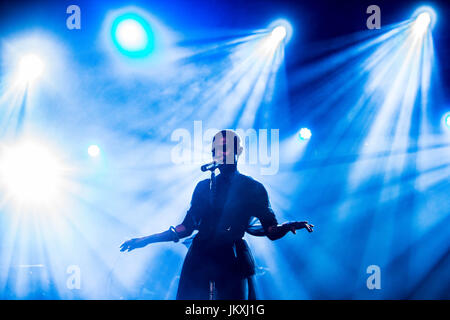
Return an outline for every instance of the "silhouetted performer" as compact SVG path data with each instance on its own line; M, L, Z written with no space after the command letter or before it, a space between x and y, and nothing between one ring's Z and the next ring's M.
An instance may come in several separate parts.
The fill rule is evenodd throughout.
M190 299L194 300L221 299L233 300L256 299L253 282L253 276L255 272L255 264L251 253L243 236L246 231L254 236L266 236L272 240L279 239L291 231L295 234L295 230L305 228L312 233L313 225L304 222L290 222L279 225L271 208L266 190L262 184L249 177L237 172L237 160L243 149L237 134L230 130L223 130L215 135L212 145L212 155L214 161L211 165L211 179L206 179L198 183L194 191L190 208L181 224L164 232L145 237L128 240L121 245L121 251L130 250L143 247L151 243L167 241L175 241L190 236L194 230L199 230L193 239L184 262L180 277L177 295L177 299ZM255 218L259 219L261 226L252 226L251 222ZM220 172L216 179L214 172L216 166Z

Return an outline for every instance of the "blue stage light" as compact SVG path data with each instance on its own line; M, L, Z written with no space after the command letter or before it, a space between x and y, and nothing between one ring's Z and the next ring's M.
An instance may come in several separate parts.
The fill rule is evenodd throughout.
M446 127L450 129L450 112L446 114L444 119L444 123Z
M428 30L433 28L435 24L436 20L436 14L434 10L430 7L426 6L427 7L421 7L416 10L413 15L414 20L412 24L412 29L414 33L418 36L423 36L427 31Z
M25 83L33 81L40 77L42 74L44 69L44 65L41 59L37 55L33 54L28 54L21 58L17 76L17 80L22 83Z
M424 34L427 31L430 24L431 20L430 14L428 12L424 12L420 14L419 14L414 23L414 32L420 35Z
M291 24L287 21L283 19L278 19L270 24L269 26L269 30L271 30L270 35L271 38L275 44L277 44L281 42L287 43L291 39L293 31Z
M283 26L276 26L278 27L274 28L271 34L271 36L275 38L277 41L281 41L286 37L287 31L286 33L286 28Z
M0 160L0 188L4 194L8 195L8 198L12 200L21 206L32 205L45 205L53 202L60 196L65 168L56 154L45 145L29 140L31 141L20 142L8 147L4 147Z
M100 152L100 148L96 145L92 145L88 147L88 153L91 157L95 157L94 158L99 156Z
M301 128L299 132L299 136L301 140L308 140L310 139L312 135L311 131L307 128Z
M145 57L152 53L154 49L154 36L151 28L148 22L143 18L137 14L133 13L127 13L116 18L112 25L111 34L113 42L119 51L123 54L130 57L137 58Z

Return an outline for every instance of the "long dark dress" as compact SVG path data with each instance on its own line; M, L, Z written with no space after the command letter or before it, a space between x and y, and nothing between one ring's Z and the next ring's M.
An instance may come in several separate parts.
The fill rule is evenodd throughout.
M212 204L211 200L210 179L204 180L198 183L194 191L190 207L182 224L191 229L198 230L187 253L181 272L177 295L177 299L205 300L210 298L210 286L213 282L215 286L215 299L231 299L236 300L248 298L245 290L247 278L252 276L255 272L254 262L250 251L243 238L252 218L257 217L266 231L269 226L278 224L270 205L267 193L263 185L250 177L243 175L236 171L232 176L227 177L220 174L216 180L216 196Z

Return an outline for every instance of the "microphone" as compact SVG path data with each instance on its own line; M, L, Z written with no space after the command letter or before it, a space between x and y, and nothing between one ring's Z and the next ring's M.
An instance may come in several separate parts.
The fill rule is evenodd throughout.
M206 171L213 171L219 167L219 164L215 161L212 162L201 166L201 171L205 172Z

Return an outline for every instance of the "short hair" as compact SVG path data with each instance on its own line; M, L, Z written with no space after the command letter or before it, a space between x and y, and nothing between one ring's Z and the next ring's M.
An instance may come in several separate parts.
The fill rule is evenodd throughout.
M234 150L234 154L238 154L238 150L240 146L241 140L239 136L235 131L227 129L224 129L215 134L212 141L212 149L213 155L215 150L214 146L214 142L216 139L216 137L219 137L227 139L229 137L233 137Z

